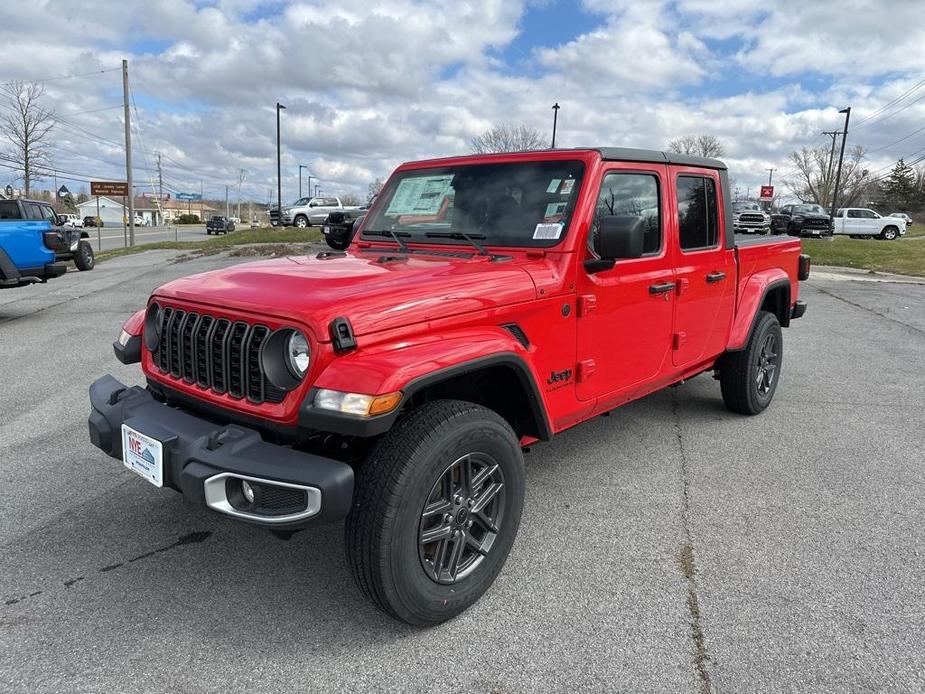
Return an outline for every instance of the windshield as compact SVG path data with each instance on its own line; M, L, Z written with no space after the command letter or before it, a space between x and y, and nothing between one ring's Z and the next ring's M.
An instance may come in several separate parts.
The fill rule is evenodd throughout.
M802 205L797 205L793 207L792 212L795 213L806 213L825 214L825 212L821 206L814 204L806 204Z
M377 201L375 213L368 218L363 230L363 236L378 237L384 232L395 232L411 242L421 241L470 245L464 238L434 238L434 235L465 234L481 240L486 245L525 247L547 247L555 245L565 236L578 196L585 165L576 161L532 162L452 166L401 172L392 177Z
M744 210L753 211L760 211L760 208L757 203L736 203L733 208L738 211L746 211Z

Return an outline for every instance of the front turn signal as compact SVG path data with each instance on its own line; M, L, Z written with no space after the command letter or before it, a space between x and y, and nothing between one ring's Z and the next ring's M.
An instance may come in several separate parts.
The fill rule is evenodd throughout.
M402 396L401 392L395 392L375 397L369 405L368 414L371 416L383 414L393 411L399 405Z

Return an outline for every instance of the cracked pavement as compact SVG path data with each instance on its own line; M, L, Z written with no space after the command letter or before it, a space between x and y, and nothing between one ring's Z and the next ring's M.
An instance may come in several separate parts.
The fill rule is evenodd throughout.
M91 273L72 273L44 286L0 292L0 388L4 398L0 431L0 545L0 690L19 692L309 691L636 692L904 692L925 690L925 561L925 426L925 369L925 286L822 279L803 284L808 313L785 332L782 381L770 410L751 419L725 411L717 383L705 375L615 411L532 448L526 457L528 489L521 531L499 581L473 609L441 627L422 631L391 621L363 600L345 567L341 524L306 531L287 542L186 505L177 494L155 489L91 446L86 433L87 385L107 371L127 383L140 383L140 370L116 363L110 346L122 322L158 284L172 278L240 261L217 255L171 265L172 252L153 252L103 263Z

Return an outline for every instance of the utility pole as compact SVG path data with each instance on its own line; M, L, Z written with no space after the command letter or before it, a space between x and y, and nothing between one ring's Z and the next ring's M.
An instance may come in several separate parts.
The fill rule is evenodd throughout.
M299 164L299 197L301 200L302 194L302 170L309 167ZM310 181L311 177L309 175L309 190L311 190L311 183Z
M159 202L162 198L163 192L163 181L161 161L161 154L157 152L156 162L158 177L158 198Z
M556 148L556 140L557 120L558 110L561 108L557 102L551 107L554 111L554 120L553 127L551 148L554 149Z
M246 177L246 169L240 169L239 172L238 182L237 201L237 209L236 216L240 223L241 192L241 188L244 181Z
M840 181L845 146L847 138L851 107L838 111L845 114L844 129L842 133L842 139L839 159L830 211L830 218L834 219L836 210L837 198Z
M820 134L830 136L832 139L831 151L826 170L826 190L827 194L831 191L831 187L833 171L835 149L837 136L841 134L841 131L837 130L833 131L824 131Z
M134 209L134 193L132 169L131 129L130 122L129 95L128 68L128 60L122 59L124 110L126 175L128 192L128 212L129 246L135 246Z
M281 187L281 166L280 143L280 110L285 110L286 107L277 102L276 107L277 142L277 204L278 220L281 225L282 223Z
M317 197L318 196L319 186L317 183L315 186L315 197Z
M768 169L769 173L768 183L769 187L772 183L772 176L774 171L776 171L776 168L770 168Z
M229 187L226 183L225 188L225 208L226 216L225 214L226 219L230 217L229 212L228 191Z

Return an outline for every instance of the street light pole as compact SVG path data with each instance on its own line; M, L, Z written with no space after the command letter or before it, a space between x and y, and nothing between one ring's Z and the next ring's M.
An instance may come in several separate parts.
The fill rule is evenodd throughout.
M276 107L277 144L277 200L278 222L281 226L282 222L281 188L281 165L280 142L280 110L285 110L286 107L277 102Z
M556 141L557 119L558 111L560 107L557 102L551 107L554 111L554 120L553 127L551 148L554 149L556 148Z
M830 218L834 220L836 210L837 198L839 187L845 146L847 138L851 107L838 111L845 114L845 120L839 159L835 181L832 202L831 200Z
M299 197L301 200L302 194L302 170L309 167L299 164ZM311 185L310 182L311 177L309 175L309 190Z

